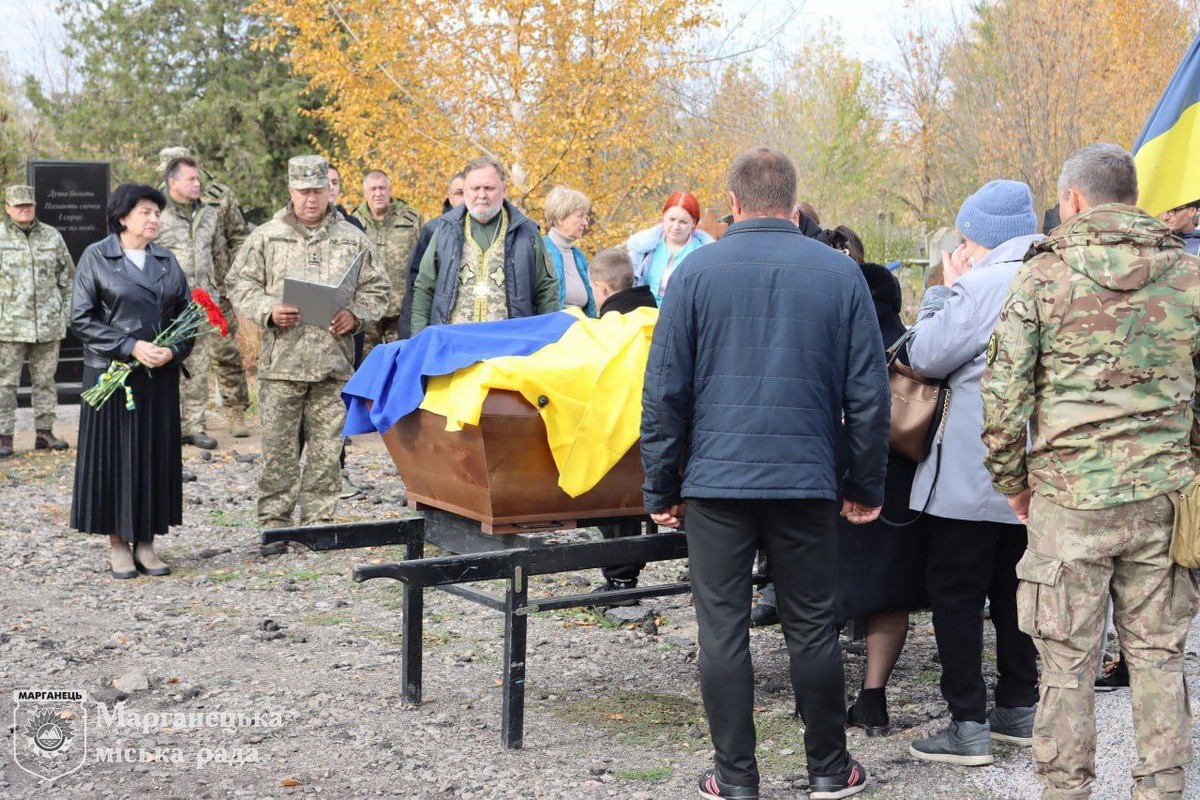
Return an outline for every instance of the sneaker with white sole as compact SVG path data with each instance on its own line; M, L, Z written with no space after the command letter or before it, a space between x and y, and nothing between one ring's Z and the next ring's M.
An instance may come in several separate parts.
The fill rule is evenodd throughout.
M699 795L709 800L758 800L759 796L758 786L744 786L726 783L719 778L715 769L711 769L704 772L700 777L698 783Z
M934 736L914 742L910 745L910 754L919 759L934 762L955 764L965 766L984 766L994 763L993 744L988 723L951 721L948 727Z
M1026 707L996 707L987 715L991 738L997 742L1029 747L1033 745L1033 728L1037 705Z
M836 800L858 794L867 788L868 773L860 763L851 759L847 770L844 774L831 776L810 776L810 787L809 796L810 800Z

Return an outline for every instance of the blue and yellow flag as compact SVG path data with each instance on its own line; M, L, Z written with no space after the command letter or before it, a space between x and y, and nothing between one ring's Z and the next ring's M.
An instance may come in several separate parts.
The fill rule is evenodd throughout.
M643 377L658 309L639 308L625 314L611 312L600 319L590 319L577 309L515 320L427 327L412 339L375 347L341 393L348 406L345 436L375 430L382 432L419 407L445 417L448 432L479 423L483 402L492 389L517 391L538 410L546 426L548 445L559 472L559 486L573 498L593 488L639 439Z
M577 308L568 311L579 319L559 340L529 355L494 358L430 379L420 408L446 417L446 431L460 431L465 424L478 425L485 397L493 388L519 392L537 410L545 423L549 448L559 472L559 488L573 498L593 488L639 439L643 379L658 311L653 308L639 308L624 314L610 313L599 319L588 319Z
M1133 149L1139 179L1139 206L1149 214L1156 216L1184 204L1200 199L1200 34L1192 43L1149 118Z

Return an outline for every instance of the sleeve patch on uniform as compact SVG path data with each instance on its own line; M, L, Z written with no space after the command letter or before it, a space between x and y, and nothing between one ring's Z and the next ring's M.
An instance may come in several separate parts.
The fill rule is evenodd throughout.
M986 355L986 363L989 367L993 365L997 356L999 343L999 333L994 331L989 340Z

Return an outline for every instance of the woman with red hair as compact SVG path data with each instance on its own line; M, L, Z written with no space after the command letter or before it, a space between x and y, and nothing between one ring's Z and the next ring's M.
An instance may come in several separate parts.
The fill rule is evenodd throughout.
M635 285L648 285L660 306L671 275L688 254L699 247L714 241L710 235L696 228L700 215L699 201L691 192L678 191L670 196L664 206L660 223L649 229L638 232L628 239L627 246L635 269Z

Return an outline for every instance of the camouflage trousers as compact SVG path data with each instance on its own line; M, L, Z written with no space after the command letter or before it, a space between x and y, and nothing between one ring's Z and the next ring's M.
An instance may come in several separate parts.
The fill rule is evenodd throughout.
M1106 617L1106 602L1111 592L1115 623L1130 670L1134 727L1138 761L1133 771L1134 797L1143 800L1179 800L1183 797L1184 766L1192 761L1190 706L1183 672L1185 639L1199 599L1192 571L1174 565L1168 554L1174 511L1168 496L1094 511L1064 508L1034 493L1030 509L1028 550L1018 565L1018 626L1032 637L1042 660L1040 699L1034 726L1033 758L1045 800L1088 798L1095 775L1094 673Z
M260 525L265 528L292 526L292 514L298 502L301 510L301 526L332 522L341 485L339 457L344 443L341 434L345 419L345 408L340 395L345 382L333 379L317 382L309 382L260 379L259 400L261 409L263 461L259 487L257 514ZM304 467L300 463L299 430L302 422L305 430Z
M209 399L209 368L213 339L221 337L207 334L197 338L190 354L182 364L187 374L181 373L179 386L181 434L185 436L204 433L206 429L206 415Z
M237 332L238 328L236 314L228 299L222 298L219 303L222 312L228 322L228 337L214 337L212 345L212 359L215 369L222 406L244 409L250 404L246 376L242 354L238 346Z
M18 388L23 361L28 357L32 381L32 403L35 414L35 428L41 431L52 428L56 416L57 394L55 375L58 359L60 341L36 343L0 341L0 435L14 435Z

